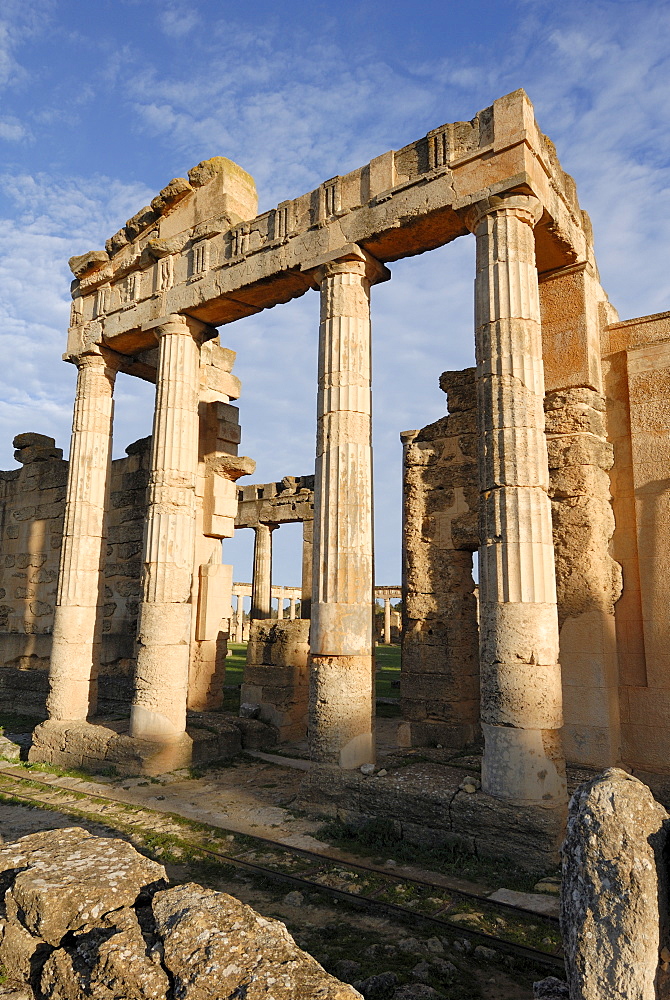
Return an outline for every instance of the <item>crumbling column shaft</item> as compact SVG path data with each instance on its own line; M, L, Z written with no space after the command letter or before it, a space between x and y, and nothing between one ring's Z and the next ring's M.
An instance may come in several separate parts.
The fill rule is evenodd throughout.
M255 534L251 606L250 620L267 619L271 617L272 558L272 526L264 523L260 523L254 528Z
M318 271L321 294L314 527L313 579L310 641L311 663L309 729L312 758L350 768L373 760L373 564L372 509L370 279L380 274L381 267L358 250L357 257L327 264Z
M543 408L544 386L540 318L533 228L540 215L540 203L530 196L510 195L477 205L468 220L477 238L476 339L480 456L481 526L480 579L481 720L486 742L481 785L488 794L522 803L548 806L566 803L565 776L560 737L562 716L554 560Z
M156 331L159 341L159 353L148 500L144 539L143 594L138 627L138 649L134 698L131 714L131 732L133 736L157 739L176 738L185 731L192 607L191 592L194 560L198 445L199 336L184 317L174 315Z
M391 644L391 603L389 598L384 598L384 643L387 645Z
M50 718L56 720L84 720L96 711L102 624L101 574L106 551L106 511L109 487L113 409L113 390L117 369L110 361L111 355L96 348L82 355L77 361L78 373L71 442L63 535L49 679L50 685L47 707Z
M289 620L295 620L296 616L296 602L295 597L290 597L289 614Z

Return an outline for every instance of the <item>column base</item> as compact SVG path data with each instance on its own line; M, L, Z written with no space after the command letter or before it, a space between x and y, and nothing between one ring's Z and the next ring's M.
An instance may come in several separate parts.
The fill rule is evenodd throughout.
M180 734L178 738L168 741L144 740L131 737L128 733L128 721L118 722L67 722L48 720L36 727L33 733L33 743L28 756L29 761L52 764L65 768L82 768L93 771L112 770L119 775L130 774L156 775L186 767L199 760L214 759L219 756L216 735L203 730Z

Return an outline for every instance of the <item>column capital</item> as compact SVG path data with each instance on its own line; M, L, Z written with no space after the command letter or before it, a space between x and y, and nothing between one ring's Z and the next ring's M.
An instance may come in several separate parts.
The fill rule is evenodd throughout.
M191 336L199 345L217 336L217 329L186 314L173 313L148 322L141 327L143 331L152 332L160 342L161 337L171 335Z
M386 266L355 243L349 243L335 250L328 252L302 266L304 271L311 272L314 287L318 288L324 279L333 275L345 273L358 274L366 278L371 285L391 279L391 272Z
M463 214L463 220L472 233L476 233L481 223L486 216L501 212L511 213L534 229L542 216L543 208L541 202L534 195L519 193L505 193L500 195L492 195L470 206Z
M89 368L102 370L107 368L107 374L116 375L126 359L123 355L99 345L91 345L79 354L68 359L74 363L78 369Z

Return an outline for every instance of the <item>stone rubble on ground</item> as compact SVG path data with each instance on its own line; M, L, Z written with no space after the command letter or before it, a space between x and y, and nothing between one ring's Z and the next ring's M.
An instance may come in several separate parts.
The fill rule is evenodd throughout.
M299 996L316 1000L354 1000L362 994L325 972L313 958L298 947L282 922L263 917L231 896L191 883L170 888L163 866L144 857L125 841L94 836L77 827L32 834L0 847L0 891L4 891L5 911L0 917L0 962L7 981L0 994L10 1000L161 1000L234 1000L293 1000Z

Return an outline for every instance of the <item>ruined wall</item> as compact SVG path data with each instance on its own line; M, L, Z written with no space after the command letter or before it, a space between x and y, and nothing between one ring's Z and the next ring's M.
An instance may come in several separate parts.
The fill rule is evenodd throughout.
M30 433L15 437L16 457L23 467L0 474L0 708L45 717L50 651L64 513L68 465L52 439ZM102 637L101 666L99 681L99 709L102 713L127 711L132 697L136 631L141 591L142 550L151 444L148 436L126 447L126 457L112 461L106 558L103 572ZM218 630L231 602L224 599L232 584L231 568L217 564L211 566L223 580L223 588L211 588L209 604L216 604L216 635L210 640L204 627L194 645L189 708L206 709L218 707L222 701L228 633ZM208 601L200 576L194 583L194 600L204 606ZM200 545L220 550L219 540L202 537ZM214 662L214 670L198 671L198 665L208 657ZM236 506L234 482L229 483L232 502ZM204 504L200 501L198 516L202 525ZM229 516L231 534L234 513Z
M616 607L617 646L620 676L620 695L623 760L641 771L670 772L670 538L670 312L608 325L603 344L609 429L614 451L612 482L616 527L613 542L613 553L623 566L624 592Z
M564 725L563 742L567 761L603 768L621 761L621 739L619 717L617 649L614 606L621 593L621 571L610 550L614 523L607 472L612 464L612 450L607 441L608 414L605 405L601 356L601 333L606 324L617 317L601 287L589 247L590 260L539 275L545 382L545 409L559 626Z
M45 716L46 677L49 661L63 522L67 465L53 439L37 434L21 434L14 439L15 457L22 467L0 474L0 707Z
M252 621L241 693L241 702L260 706L260 719L277 727L280 743L303 739L306 735L309 692L309 620Z
M402 722L397 735L402 746L427 745L463 746L477 735L479 723L479 667L477 610L472 572L472 553L478 546L477 414L473 368L460 372L445 372L439 383L448 396L449 415L418 431L404 432L403 543L403 623L401 689Z

